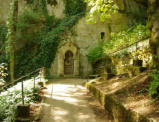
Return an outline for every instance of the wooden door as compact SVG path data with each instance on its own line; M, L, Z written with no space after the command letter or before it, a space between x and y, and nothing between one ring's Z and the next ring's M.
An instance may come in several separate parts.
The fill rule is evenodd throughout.
M71 51L67 51L65 54L64 65L64 74L67 75L72 75L74 71L74 67L73 54Z

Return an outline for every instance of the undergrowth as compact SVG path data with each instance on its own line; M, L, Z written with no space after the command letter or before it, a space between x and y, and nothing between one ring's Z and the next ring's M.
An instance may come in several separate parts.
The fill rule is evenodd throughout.
M159 70L154 70L156 71L153 71L150 75L151 80L149 86L149 95L153 97L154 98L159 98Z
M22 103L21 84L22 83L18 83L18 84L10 88L6 91L1 93L0 96L0 121L7 122L13 122L15 117L16 117L17 113L17 105L20 105ZM38 86L34 89L32 88L33 86L33 82L31 81L29 81L24 82L25 87L24 91L25 99L25 104L29 104L33 102L41 100L39 98L39 96L40 90Z

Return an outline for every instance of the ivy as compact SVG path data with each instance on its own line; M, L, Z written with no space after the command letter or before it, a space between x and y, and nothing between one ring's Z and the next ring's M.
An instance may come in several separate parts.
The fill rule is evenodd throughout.
M0 24L0 62L3 62L4 61L6 57L5 56L5 43L7 39L7 27L4 25Z
M55 17L49 15L46 6L47 1L45 0L38 0L41 2L35 2L31 4L37 4L32 6L34 6L34 7L33 11L24 10L23 12L19 14L19 17L17 25L17 38L16 43L20 43L24 44L24 45L16 50L15 61L15 72L16 76L15 77L17 78L38 68L45 67L49 68L55 57L58 47L59 43L63 40L63 36L64 32L69 31L78 21L81 17L85 15L86 8L86 4L81 0L64 0L65 6L65 11L64 11L66 16L61 19L55 19Z
M1 24L0 25L0 44L4 43L6 41L7 31L7 27L5 25Z
M84 0L63 0L65 4L65 11L64 11L67 17L68 16L69 16L81 14L85 14L86 10L86 2L85 4Z

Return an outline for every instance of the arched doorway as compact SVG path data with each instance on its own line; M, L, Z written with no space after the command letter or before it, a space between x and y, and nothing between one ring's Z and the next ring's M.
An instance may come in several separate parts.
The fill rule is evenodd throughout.
M71 51L67 51L65 54L64 65L64 74L67 75L73 75L74 71L74 66L73 53Z

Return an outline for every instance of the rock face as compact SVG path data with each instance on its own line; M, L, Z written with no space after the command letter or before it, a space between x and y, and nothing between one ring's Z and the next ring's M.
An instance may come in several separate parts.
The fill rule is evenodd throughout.
M108 40L110 36L110 32L116 32L120 31L123 27L125 27L133 25L136 20L137 17L141 18L145 18L146 16L146 9L145 4L141 4L143 0L137 0L140 2L136 2L136 0L116 0L117 4L118 4L120 9L119 13L116 14L112 16L112 18L102 23L103 22L98 22L94 24L86 24L85 17L81 18L75 26L71 29L70 30L72 34L68 38L66 34L66 39L63 41L70 41L74 46L75 44L78 50L79 56L78 61L77 59L73 59L73 60L77 60L76 63L74 61L73 66L77 65L75 67L79 69L73 69L73 74L77 74L82 77L86 77L90 74L92 73L92 67L90 63L88 62L87 57L88 52L90 49L98 44L98 41L101 37L102 33L104 33L104 37L103 42ZM52 5L48 4L47 7L50 16L54 14L57 19L61 18L65 16L64 13L65 7L64 9L64 4L63 0L57 0L57 1L56 5ZM0 9L0 17L1 15L0 21L6 22L7 20L8 15L9 11L9 6L10 0L1 0ZM56 57L51 66L49 70L50 72L51 77L58 77L60 76L59 71L59 69L60 71L58 63L62 60L58 60L59 52L58 50ZM19 1L19 11L21 11L25 8L29 8L30 6L26 4L26 1ZM71 49L64 47L62 48L65 49L69 49L64 51L67 51L63 53L63 61L65 58L65 53ZM64 69L64 63L61 64L62 69Z
M48 4L47 7L49 14L50 15L55 15L56 18L62 18L64 15L63 10L64 12L65 7L64 6L64 2L61 0L57 0L57 4L55 6L53 5Z
M117 3L120 7L121 11L125 11L124 12L120 12L115 15L109 20L105 21L104 23L100 22L98 22L94 24L86 24L86 19L85 17L81 18L77 24L72 28L73 33L69 38L64 41L68 40L70 41L78 47L79 51L79 76L83 77L87 78L86 77L92 73L92 67L90 63L88 62L87 57L88 53L90 49L98 44L98 41L101 37L101 33L104 32L105 36L103 41L107 41L108 40L110 36L110 32L117 32L121 30L124 27L132 25L136 21L134 18L134 16L142 17L145 18L146 16L146 7L143 5L131 0L117 0ZM59 55L58 53L55 59L56 60L54 60L50 69L50 73L51 77L59 77L58 70L59 69L58 66L60 62L60 60L58 60L58 55ZM64 67L64 65L61 66Z
M151 39L150 41L152 52L154 55L159 56L159 1L157 0L149 0L148 16L149 20L149 27L151 31ZM158 58L156 59L155 57L154 61L157 65L158 69L159 67Z

